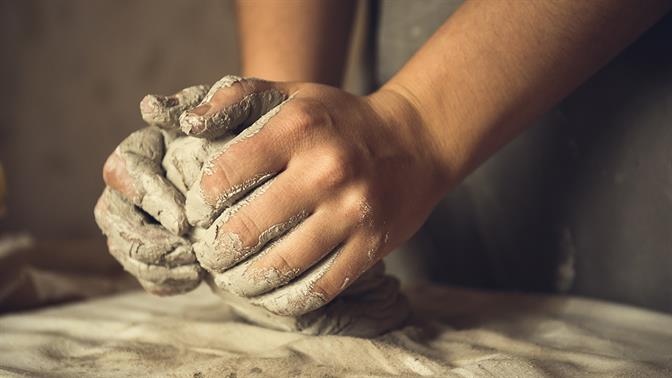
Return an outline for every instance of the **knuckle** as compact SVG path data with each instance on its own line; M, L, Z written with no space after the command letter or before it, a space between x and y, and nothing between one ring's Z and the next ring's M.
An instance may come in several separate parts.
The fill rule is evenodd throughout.
M313 115L310 109L305 103L301 101L296 102L287 104L289 108L287 112L291 112L291 116L288 121L287 124L291 131L296 133L300 133L304 132L310 128L314 124Z
M318 180L317 185L322 188L332 189L340 186L346 183L353 176L353 169L348 156L343 152L338 150L326 151L321 158L319 169Z
M338 287L330 280L326 278L321 279L314 283L311 289L312 294L317 296L326 301L328 301L335 297L338 293Z
M287 112L291 115L288 120L287 125L291 131L298 133L302 133L316 126L324 124L329 118L326 111L314 101L300 100L298 99L287 103Z
M118 148L122 155L127 154L134 154L153 162L161 161L165 152L165 145L163 136L158 128L150 127L145 127L145 128L135 131L122 141Z
M345 215L349 219L359 219L363 217L364 208L366 203L366 197L358 190L352 190L344 195L341 204L341 208Z
M295 269L294 265L289 256L287 256L283 253L275 253L271 260L270 266L277 270L280 274L284 276L292 273Z
M253 218L243 211L236 214L228 223L227 230L237 235L240 239L244 248L248 247L252 247L256 240L258 240L259 231L259 227Z

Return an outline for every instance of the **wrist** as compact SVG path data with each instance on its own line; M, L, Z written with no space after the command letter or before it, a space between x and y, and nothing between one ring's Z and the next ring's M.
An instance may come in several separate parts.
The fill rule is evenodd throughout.
M440 130L436 129L437 122L431 117L431 112L425 109L414 92L404 85L389 82L380 89L369 96L372 102L377 105L383 119L383 123L405 133L409 142L409 148L415 150L422 160L426 161L432 171L432 175L442 195L452 187L457 184L460 179L460 171L455 156L451 152L452 148L444 142L451 136L445 135L449 130L446 126Z
M383 126L388 129L392 136L386 139L383 143L391 143L388 139L394 139L399 146L411 155L416 164L416 168L424 171L427 183L434 189L429 195L439 200L454 184L454 176L449 162L445 160L446 156L441 153L441 147L439 141L431 130L427 119L423 116L422 111L411 94L399 87L387 85L366 97Z

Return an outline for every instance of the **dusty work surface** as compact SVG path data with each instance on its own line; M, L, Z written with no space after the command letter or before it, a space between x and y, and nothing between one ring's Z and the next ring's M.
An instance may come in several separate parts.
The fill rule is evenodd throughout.
M672 316L606 303L574 298L490 293L432 286L408 293L419 321L415 324L374 339L365 339L337 336L308 336L270 330L246 324L237 318L221 300L204 287L184 296L160 298L136 291L103 298L0 317L0 374L11 376L91 376L178 376L182 377L283 376L299 375L320 376L422 375L451 376L493 375L498 376L533 376L548 375L579 376L670 376L672 372Z

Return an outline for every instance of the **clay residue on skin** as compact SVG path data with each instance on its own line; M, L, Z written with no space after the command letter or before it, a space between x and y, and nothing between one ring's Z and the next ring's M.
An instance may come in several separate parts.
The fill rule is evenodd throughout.
M128 175L133 184L135 196L129 199L159 221L162 225L175 234L183 234L189 227L184 209L184 196L166 179L161 165L165 151L163 134L159 129L149 127L135 132L125 139L114 152L124 163Z
M105 189L95 208L94 214L97 223L107 237L110 251L126 270L148 282L146 286L153 288L152 292L162 294L175 294L191 290L201 283L201 268L194 256L190 242L184 238L174 235L159 225L151 223L128 202L117 193L109 189Z
M372 235L367 240L368 247L367 252L367 256L371 266L377 258L382 245L386 244L389 239L389 232L385 232L382 237L378 237L375 228L374 212L370 204L363 199L360 203L360 218L358 223L359 227L367 228Z
M187 135L211 139L219 137L236 129L246 127L286 99L287 95L276 89L269 89L259 92L249 93L221 111L205 115L199 115L188 111L182 114L180 121L181 128ZM243 80L257 80L255 79L245 79L235 76L229 75L214 84L200 105L210 102L218 90L225 88L229 88Z
M273 177L274 173L260 173L241 183L220 193L215 197L208 195L202 186L203 176L213 175L215 161L231 147L231 146L251 138L264 128L270 119L278 113L286 102L285 101L263 115L254 124L226 143L223 147L218 149L210 155L201 172L201 175L197 181L198 184L189 190L186 196L186 214L189 221L192 225L203 227L209 227L216 217L220 215L222 211L251 190Z
M187 198L187 216L193 224L203 227L208 227L216 217L217 217L226 209L252 190L263 184L273 177L275 173L262 173L251 177L241 184L235 185L224 191L214 200L206 199L202 189L196 188L188 193ZM206 163L204 170L204 176L209 170ZM216 204L209 206L209 202Z
M269 242L281 236L297 225L308 216L308 211L301 211L286 221L272 226L261 232L255 244L247 247L236 232L230 231L223 231L223 227L227 224L236 213L256 198L262 195L274 181L270 180L246 197L224 212L213 225L204 233L203 238L195 247L196 253L202 265L211 272L222 272L258 252Z
M243 251L239 256L240 259L245 259L249 254L258 252L259 250L269 242L281 236L298 225L301 222L309 216L308 211L302 210L287 220L287 221L272 225L261 233L258 239L257 244Z
M370 204L364 200L362 200L359 207L360 209L360 217L359 224L371 227L373 223L373 212L372 208Z
M307 272L294 282L288 284L269 293L261 295L252 299L252 303L263 306L266 309L277 315L290 316L297 316L305 314L318 308L325 304L331 298L326 298L323 293L316 291L314 288L315 283L321 279L330 269L342 251L339 249L331 254L330 256Z
M175 185L184 196L197 180L203 165L208 156L209 144L208 140L193 138L179 138L172 143L168 148L162 163L167 179Z
M215 272L221 272L233 265L236 261L235 251L239 251L243 249L243 244L238 235L232 233L220 232L220 228L228 222L239 210L264 193L273 182L271 179L259 187L238 202L233 206L226 209L212 225L203 233L200 241L194 244L194 249L200 262L208 271Z
M184 111L193 107L202 101L208 91L209 87L205 85L197 85L183 90L172 96L150 95L145 96L140 104L141 115L144 121L150 125L154 125L163 128L172 129L179 125L179 117Z
M265 236L258 238L261 240L255 248L260 251L246 260L236 265L221 273L214 273L214 280L217 285L239 295L247 297L255 296L259 295L286 284L291 280L297 277L301 271L300 267L290 268L285 271L281 271L275 267L260 268L254 267L262 258L273 251L274 246L286 239L287 235L291 232L295 232L300 226L300 222L307 217L307 212L302 212L280 226L271 228L284 230L281 232L274 231Z
M350 282L350 277L346 276L343 281L340 287L341 290L345 289L348 285Z
M295 278L301 273L301 269L297 267L282 271L275 267L271 266L271 267L261 269L257 269L253 271L247 270L245 271L244 278L252 288L245 291L246 296L254 296L263 294L277 287L283 286Z

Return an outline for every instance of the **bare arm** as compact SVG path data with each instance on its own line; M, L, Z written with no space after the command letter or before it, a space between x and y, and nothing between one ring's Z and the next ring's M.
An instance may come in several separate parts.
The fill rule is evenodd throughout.
M307 81L339 86L341 82L348 50L349 42L356 2L352 0L290 0L284 1L238 0L237 9L242 71L242 76L252 76L277 81Z
M513 2L474 0L464 4L385 87L409 99L420 115L435 144L440 161L448 175L448 186L457 183L479 164L525 128L531 121L568 94L665 14L672 2L661 0L595 0L585 1L565 0L543 1L522 0Z

